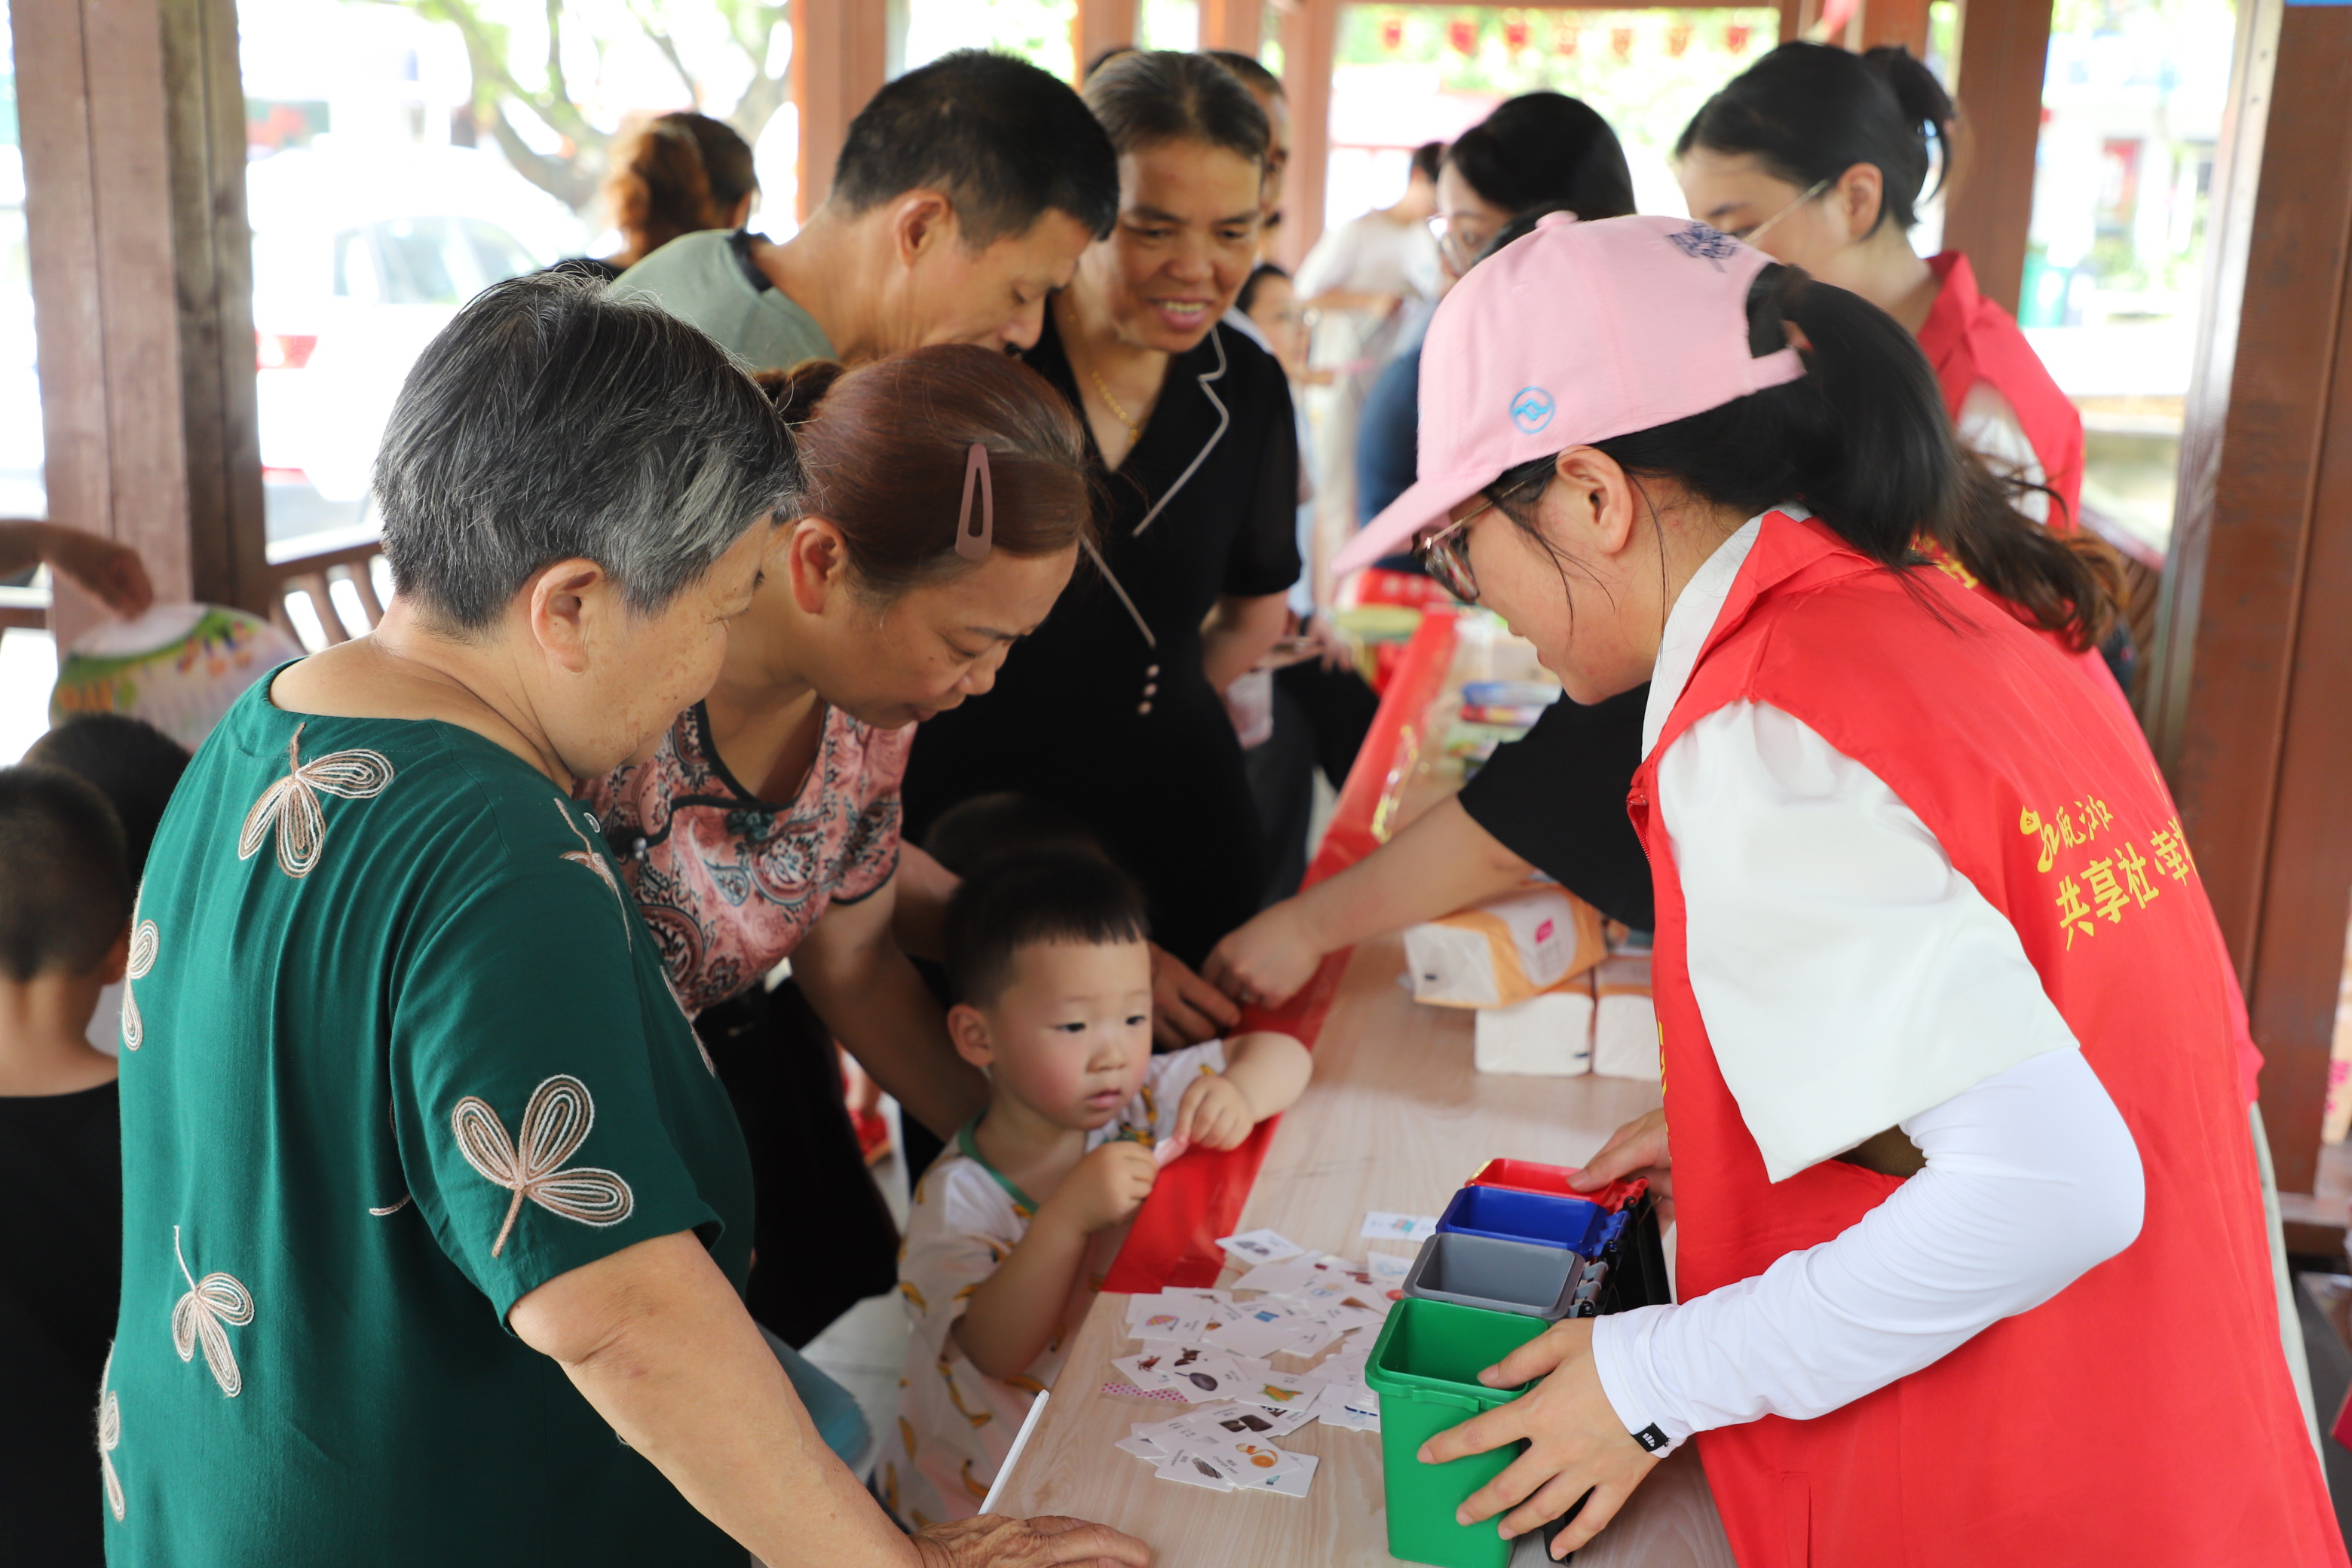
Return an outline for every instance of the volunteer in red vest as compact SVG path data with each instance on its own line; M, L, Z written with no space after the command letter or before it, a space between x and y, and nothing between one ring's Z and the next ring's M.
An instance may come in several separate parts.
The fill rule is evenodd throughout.
M1676 171L1692 216L1878 305L1919 338L1962 441L2000 469L2048 489L2063 506L2053 514L2047 496L2028 491L2018 503L2028 515L2063 529L2073 528L2079 506L2083 458L2082 422L2006 310L1979 294L1967 256L1953 250L1922 259L1909 240L1930 170L1930 135L1949 170L1958 109L1932 72L1897 44L1857 55L1831 46L1799 42L1779 47L1714 95L1685 127L1675 146Z
M1695 222L1646 216L1546 226L1474 271L1437 312L1424 363L1421 479L1339 558L1342 570L1412 542L1454 592L1501 612L1580 702L1652 682L1632 809L1657 879L1655 977L1677 1215L1679 1304L1559 1324L1483 1377L1527 1394L1431 1441L1426 1460L1528 1445L1462 1512L1522 1534L1592 1494L1553 1552L1589 1541L1664 1454L1694 1438L1742 1568L1937 1568L1984 1563L2339 1564L2347 1559L2281 1351L2217 931L2172 805L2127 717L2011 612L1916 562L1911 542L2000 492L1970 482L1918 347L1887 314ZM2031 595L2080 647L2113 615L2096 577L2006 507L1965 519L1965 531L2046 581Z

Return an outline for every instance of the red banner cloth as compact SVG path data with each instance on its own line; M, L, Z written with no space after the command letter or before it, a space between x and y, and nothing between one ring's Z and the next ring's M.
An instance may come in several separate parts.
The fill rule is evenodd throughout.
M1263 1163L1277 1118L1269 1118L1242 1145L1228 1151L1194 1150L1167 1166L1139 1212L1102 1289L1120 1292L1150 1292L1171 1286L1202 1288L1215 1285L1224 1259L1215 1239L1232 1233ZM1382 698L1371 728L1340 793L1333 819L1303 881L1310 886L1354 864L1382 842L1382 805L1420 755L1428 713L1443 689L1457 642L1456 616L1449 609L1426 612ZM1292 1035L1312 1048L1337 992L1352 949L1328 954L1308 984L1281 1008L1246 1007L1235 1033L1272 1029Z

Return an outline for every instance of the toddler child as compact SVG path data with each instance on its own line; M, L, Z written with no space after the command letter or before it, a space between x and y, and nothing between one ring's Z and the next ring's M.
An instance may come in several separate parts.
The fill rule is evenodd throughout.
M898 1277L914 1325L901 1390L898 1444L887 1444L879 1481L886 1503L916 1527L976 1513L1036 1393L1053 1381L1067 1335L1086 1312L1123 1226L1154 1186L1159 1147L1236 1147L1259 1121L1292 1105L1309 1079L1310 1055L1290 1037L1261 1032L1154 1057L1151 1053L1151 973L1141 895L1124 875L1099 857L1078 849L1050 849L984 861L953 894L945 935L950 1032L960 1054L990 1075L991 1103L916 1184Z
M9 1348L0 1358L0 1563L72 1568L103 1563L100 1514L106 1427L98 1395L117 1311L121 1240L121 1163L116 1062L84 1038L101 990L125 974L133 899L121 830L107 800L83 779L57 769L25 766L0 769L0 1343Z
M148 721L113 711L74 714L45 733L24 753L23 763L70 772L94 786L111 806L122 831L128 878L135 894L159 824L178 782L192 759L189 752ZM86 1033L90 1044L110 1056L120 1049L123 984L120 979L101 991Z

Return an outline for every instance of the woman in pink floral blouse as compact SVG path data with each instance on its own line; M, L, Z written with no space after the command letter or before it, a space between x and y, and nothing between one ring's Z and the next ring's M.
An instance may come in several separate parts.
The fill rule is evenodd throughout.
M940 1007L900 944L945 895L930 861L901 910L899 784L915 723L989 690L1009 646L1043 621L1069 579L1090 515L1084 442L1067 405L1031 370L982 348L941 344L846 371L819 361L771 386L796 435L810 484L800 518L779 529L751 611L731 626L726 667L707 700L681 716L647 761L618 770L589 789L674 986L733 1097L753 1152L760 1213L752 1312L787 1340L803 1343L850 1302L892 1285L896 1234L856 1152L829 1042L837 1038L916 1120L945 1137L985 1103L983 1080L951 1050ZM772 991L762 980L788 957L793 981Z

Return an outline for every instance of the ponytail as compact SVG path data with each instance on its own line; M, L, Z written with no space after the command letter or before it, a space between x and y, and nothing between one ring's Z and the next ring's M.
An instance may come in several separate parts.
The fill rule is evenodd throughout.
M1789 500L1802 502L1857 552L1894 570L1922 564L1921 544L1937 545L2032 623L2086 650L2103 641L2114 625L2121 578L2112 555L2095 540L2050 533L2013 507L2011 489L1958 445L1932 371L1911 334L1862 297L1775 264L1759 272L1748 299L1750 353L1759 357L1787 345L1796 327L1807 374L1684 419L1591 444L1633 476L1668 479L1699 500L1750 516ZM1555 459L1540 458L1507 472L1486 493L1524 529L1533 529L1527 507L1550 479Z
M818 406L847 368L833 360L811 359L789 370L771 370L755 373L752 379L766 392L780 416L790 425L798 425L813 418Z
M687 233L719 226L724 216L716 212L698 143L688 128L671 123L669 116L648 122L626 143L605 182L604 195L614 223L638 255L647 254Z
M1778 47L1717 92L1696 114L1675 143L1676 160L1696 147L1723 154L1750 154L1775 178L1802 189L1834 181L1857 163L1870 163L1881 172L1884 194L1878 219L1906 230L1916 223L1931 163L1931 139L1942 163L1935 189L1941 189L1954 166L1958 108L1935 74L1900 45L1879 46L1859 56L1832 46L1797 41Z
M693 111L676 111L654 118L619 146L602 192L613 223L640 257L688 233L727 226L746 197L758 190L752 150L739 133L723 122Z

